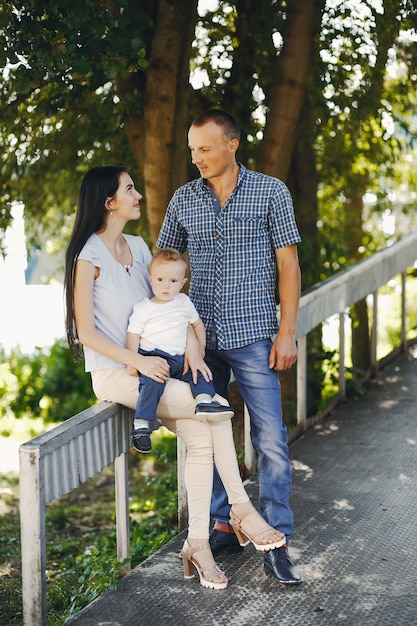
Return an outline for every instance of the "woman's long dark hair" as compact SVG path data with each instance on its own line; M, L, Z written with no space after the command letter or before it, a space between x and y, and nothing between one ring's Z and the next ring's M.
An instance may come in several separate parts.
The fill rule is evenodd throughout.
M75 359L82 358L82 347L79 341L75 322L74 307L74 283L76 262L81 251L86 242L91 235L102 230L105 223L104 219L106 211L105 204L108 199L114 197L119 186L120 175L127 170L122 166L109 165L92 168L84 177L79 192L74 227L65 257L65 276L64 280L65 302L66 307L65 322L66 333L69 347Z

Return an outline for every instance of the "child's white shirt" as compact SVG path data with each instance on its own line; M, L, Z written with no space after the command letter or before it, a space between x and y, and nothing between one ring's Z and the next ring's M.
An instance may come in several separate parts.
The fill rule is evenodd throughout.
M197 322L199 315L192 302L186 294L180 293L171 301L163 303L152 301L147 297L134 305L133 312L129 319L128 332L140 335L140 348L147 351L158 349L162 350L172 355L184 355L186 346L188 325Z

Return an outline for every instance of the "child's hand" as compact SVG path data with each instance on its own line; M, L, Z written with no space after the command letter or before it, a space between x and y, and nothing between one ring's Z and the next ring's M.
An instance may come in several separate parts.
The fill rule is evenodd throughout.
M127 370L129 375L132 376L138 377L139 373L137 369L131 366L127 366Z

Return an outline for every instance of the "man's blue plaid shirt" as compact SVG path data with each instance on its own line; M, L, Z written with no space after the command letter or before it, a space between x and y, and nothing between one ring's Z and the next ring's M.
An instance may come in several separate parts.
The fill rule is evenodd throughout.
M301 239L296 225L291 195L285 184L275 178L249 170L240 164L240 172L237 185L226 203L220 211L216 211L216 202L211 191L202 178L189 182L177 190L170 201L157 243L158 248L170 247L184 252L188 249L190 258L191 278L189 294L205 325L208 336L215 330L218 349L230 349L240 347L272 336L277 332L276 301L276 273L275 250L298 243Z

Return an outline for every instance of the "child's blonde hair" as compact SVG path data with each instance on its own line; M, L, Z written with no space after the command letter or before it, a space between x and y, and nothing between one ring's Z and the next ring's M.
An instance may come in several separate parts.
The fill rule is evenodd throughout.
M155 253L151 260L148 267L149 272L153 266L163 263L170 262L184 262L185 275L187 275L188 266L185 258L183 254L176 250L171 248L165 248L167 249L162 249Z

